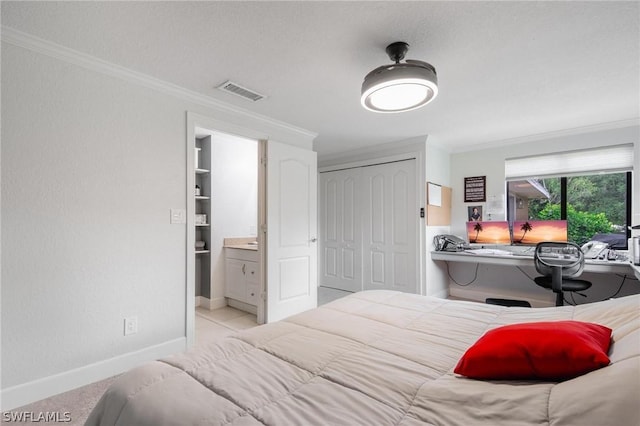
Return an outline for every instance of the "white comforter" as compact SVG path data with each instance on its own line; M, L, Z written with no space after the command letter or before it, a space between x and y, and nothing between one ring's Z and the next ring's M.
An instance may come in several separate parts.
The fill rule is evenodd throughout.
M447 300L387 291L371 291L358 293L285 320L248 330L213 343L208 348L151 363L121 376L104 395L90 416L87 425L278 425L547 425L640 426L640 295L581 306L537 309L515 308ZM593 322L613 328L613 343L610 351L611 365L565 382L477 381L454 375L453 369L465 350L489 329L512 323L565 319Z

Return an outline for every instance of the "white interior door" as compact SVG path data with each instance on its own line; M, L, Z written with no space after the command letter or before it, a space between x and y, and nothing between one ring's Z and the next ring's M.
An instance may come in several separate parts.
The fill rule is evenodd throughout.
M273 322L317 306L317 160L315 152L272 141L265 141L266 151L266 179L265 210L266 216L263 223L266 227L266 244L265 263L265 322Z
M416 160L408 160L362 168L363 202L362 216L363 226L363 286L364 290L377 289L387 289L419 294L419 276L416 263L419 239L417 226L418 204L415 195L416 182L415 177Z
M337 289L354 292L362 290L362 275L361 258L362 250L359 214L359 206L358 195L360 168L320 173L320 199L322 203L320 213L320 223L322 228L320 246L320 275L321 285Z

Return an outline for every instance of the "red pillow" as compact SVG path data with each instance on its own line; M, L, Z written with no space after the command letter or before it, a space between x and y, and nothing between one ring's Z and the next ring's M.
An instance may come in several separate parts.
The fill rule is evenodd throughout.
M575 321L557 321L514 324L490 330L468 349L455 368L455 373L476 379L539 379L557 381L573 378L599 368L606 366L610 363L607 353L610 345L611 329L598 324Z

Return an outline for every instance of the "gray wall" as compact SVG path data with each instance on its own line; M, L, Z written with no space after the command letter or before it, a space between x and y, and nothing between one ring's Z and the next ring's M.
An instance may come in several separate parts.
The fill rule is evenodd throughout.
M262 117L211 106L191 94L172 96L176 88L156 89L158 82L136 84L140 79L92 62L85 68L83 54L69 61L57 59L56 50L43 54L2 41L2 171L2 216L1 379L5 409L89 382L131 367L134 358L138 363L185 345L186 267L186 226L169 224L169 208L186 208L186 110L236 125L255 129L279 141L311 149L312 134ZM138 315L139 333L123 337L123 318Z
M186 194L185 165L185 111L165 96L21 49L3 44L2 63L2 387L6 388L183 336L185 325L184 299L185 295L185 226L169 224L169 209L184 207ZM140 333L123 338L123 317L138 315Z

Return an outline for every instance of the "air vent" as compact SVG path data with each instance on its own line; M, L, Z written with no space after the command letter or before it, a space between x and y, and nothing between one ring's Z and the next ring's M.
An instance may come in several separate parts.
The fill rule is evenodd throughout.
M266 97L251 90L241 86L235 83L230 81L225 82L217 88L226 92L230 93L255 102Z

